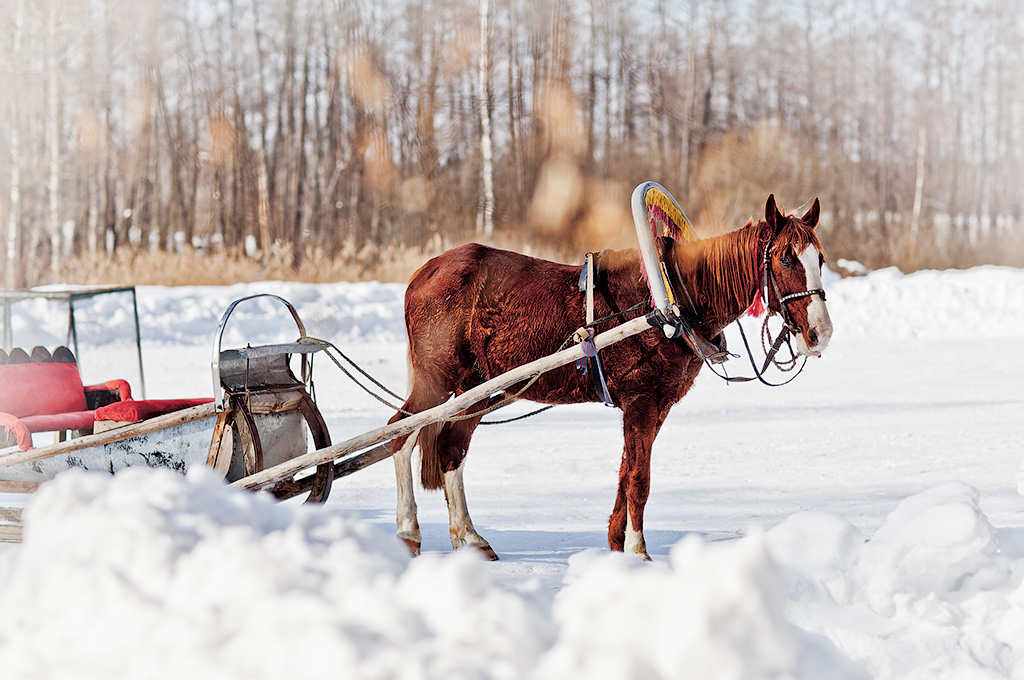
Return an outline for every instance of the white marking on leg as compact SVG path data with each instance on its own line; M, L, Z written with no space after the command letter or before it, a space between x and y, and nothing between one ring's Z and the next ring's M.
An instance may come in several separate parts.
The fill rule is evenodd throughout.
M396 519L397 523L397 535L402 539L419 544L422 540L417 518L417 507L414 494L414 483L411 464L412 452L416 444L418 430L410 435L399 451L393 454L396 475L397 501Z
M456 470L444 473L444 490L449 512L450 524L450 535L453 548L459 548L465 545L478 548L489 548L489 544L476 532L468 511L463 480L463 469L466 461L465 457Z
M633 553L646 559L650 559L647 552L644 537L642 531L637 531L634 527L632 519L627 513L627 524L625 533L624 548L624 553L628 554Z
M833 327L827 309L825 302L820 295L812 295L807 309L808 319L808 328L814 331L817 342L809 346L802 334L797 337L798 354L820 355L828 345L833 331ZM810 245L800 254L799 259L804 268L806 275L806 290L823 289L820 273L820 254L816 247Z

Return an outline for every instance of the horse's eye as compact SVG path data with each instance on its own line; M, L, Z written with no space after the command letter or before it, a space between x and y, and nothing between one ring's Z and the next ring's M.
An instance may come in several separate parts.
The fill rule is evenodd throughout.
M780 258L780 262L783 266L790 267L792 266L792 262L791 260L788 256L784 256Z

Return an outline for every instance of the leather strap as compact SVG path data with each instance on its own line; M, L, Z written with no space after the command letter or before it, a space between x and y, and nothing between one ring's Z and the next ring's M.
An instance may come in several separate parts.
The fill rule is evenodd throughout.
M614 406L606 382L602 365L597 350L592 341L595 332L592 326L594 319L594 291L596 280L595 255L592 251L585 254L585 262L581 273L580 288L585 294L585 327L580 329L573 335L577 343L583 343L585 352L584 373L590 373L597 393L607 406Z
M595 280L594 261L594 253L588 252L585 256L585 265L586 289L585 293L586 307L586 323L588 326L594 322L594 284Z

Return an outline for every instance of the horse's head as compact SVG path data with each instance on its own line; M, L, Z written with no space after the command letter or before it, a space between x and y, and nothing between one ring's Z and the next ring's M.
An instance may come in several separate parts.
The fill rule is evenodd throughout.
M769 309L781 314L797 339L797 350L799 354L819 356L828 345L833 329L826 306L821 277L824 255L820 242L814 230L818 222L820 207L817 197L809 210L801 217L783 215L778 209L773 194L767 199L765 219L770 237L765 255Z

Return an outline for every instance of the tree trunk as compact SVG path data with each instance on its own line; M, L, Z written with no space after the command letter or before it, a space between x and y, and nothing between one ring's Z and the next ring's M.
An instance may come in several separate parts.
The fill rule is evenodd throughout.
M304 216L303 212L306 176L306 161L305 146L307 131L307 104L310 75L310 55L311 47L307 46L304 57L303 66L303 78L300 95L298 129L295 142L294 179L294 211L293 226L291 235L292 257L292 268L297 270L301 263L303 252L303 228Z
M489 0L480 0L480 42L479 65L479 99L481 130L481 152L482 164L481 171L483 186L483 199L477 222L477 233L489 237L493 234L494 188L494 176L491 129L489 71L490 67L489 36Z
M508 39L508 81L509 149L512 166L513 185L512 189L513 199L512 204L517 205L523 202L524 186L524 172L523 168L521 122L523 108L521 67L519 62L518 13L518 0L511 0ZM517 213L516 218L521 217Z
M21 274L23 270L19 255L19 241L22 205L21 200L21 181L20 176L21 164L20 119L17 97L10 97L10 155L11 165L9 185L9 204L6 240L6 273L4 284L9 289L21 287L23 283ZM19 0L15 10L12 62L20 55L24 20L24 0Z
M50 244L50 277L56 276L60 263L61 224L60 219L61 164L60 153L60 83L63 57L62 56L63 47L59 41L58 18L58 0L51 0L48 17L47 122L47 130L49 153L49 173L48 189L49 201L47 227Z
M924 127L920 127L918 137L915 189L912 212L912 218L910 228L910 238L911 242L916 241L919 232L923 200L923 192L925 169L926 143L926 133Z

